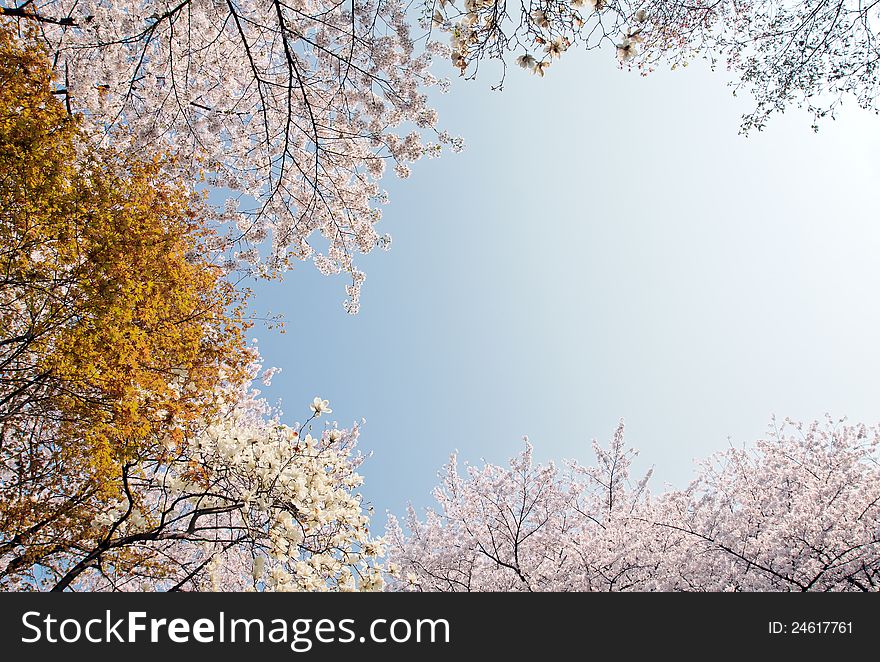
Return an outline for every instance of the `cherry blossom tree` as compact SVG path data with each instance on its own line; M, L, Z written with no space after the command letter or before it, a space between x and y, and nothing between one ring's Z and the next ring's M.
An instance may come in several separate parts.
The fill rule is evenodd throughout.
M684 543L666 571L666 585L679 586L689 574L700 580L693 585L703 590L845 590L880 591L880 464L878 460L880 429L834 422L803 424L787 421L778 429L773 424L769 438L757 442L753 450L731 449L705 463L696 482L684 492L671 492L660 503L653 521L662 529L681 532Z
M877 460L880 429L829 421L804 425L788 421L750 449L728 449L704 463L697 479L686 489L652 496L646 488L650 474L633 483L629 477L633 452L624 447L622 426L618 428L608 451L593 443L597 458L595 467L534 465L531 445L507 466L468 467L463 477L453 457L435 494L439 505L422 522L411 508L407 520L408 534L393 516L389 523L391 589L432 591L643 590L749 591L876 590L880 587L880 465Z
M755 109L743 117L743 129L762 128L770 115L793 105L806 107L816 120L833 114L846 97L853 97L860 106L878 112L877 100L880 89L880 4L856 0L535 0L509 5L507 0L433 0L427 7L422 23L449 35L451 61L465 75L475 76L481 62L514 58L519 65L543 77L552 63L574 45L589 50L604 48L615 54L623 66L647 73L661 64L684 65L699 55L713 64L725 63L735 75L734 85L752 93L756 101Z
M389 161L399 177L408 177L410 162L440 154L444 145L457 150L462 141L436 129L437 114L428 104L424 89L441 83L429 71L432 53L418 50L401 0L336 2L327 0L0 0L0 15L23 24L36 24L41 41L49 46L58 80L57 93L72 111L83 111L103 133L124 124L132 151L164 142L181 158L181 169L168 175L196 181L204 171L210 184L233 193L217 219L230 229L232 259L261 273L280 273L297 260L312 260L323 274L346 272L352 279L345 308L356 313L363 274L355 265L353 255L390 246L390 236L376 230L386 196L379 184Z

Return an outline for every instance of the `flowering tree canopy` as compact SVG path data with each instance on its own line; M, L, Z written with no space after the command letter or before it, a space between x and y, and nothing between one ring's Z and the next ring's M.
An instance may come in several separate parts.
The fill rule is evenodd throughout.
M389 522L391 586L399 590L482 591L654 590L737 591L877 590L880 585L880 429L829 422L804 425L788 422L750 450L732 448L706 461L697 479L686 489L653 496L647 491L648 476L632 484L628 476L633 453L624 447L622 424L607 451L594 443L598 465L587 468L571 462L565 469L533 464L530 446L508 466L469 467L463 477L453 458L436 493L439 508L428 512L424 523L410 509L407 535L393 517Z
M756 98L756 108L743 118L743 129L763 128L769 115L793 104L807 107L817 120L834 112L844 98L851 95L863 107L878 111L877 100L880 89L880 5L853 0L537 0L511 5L505 0L438 0L428 8L424 23L450 35L452 63L464 73L474 74L482 61L515 57L518 64L543 77L551 63L574 45L590 50L607 46L625 66L648 72L660 64L685 65L696 56L726 64L736 75L735 86L749 90Z
M646 72L661 64L685 65L696 56L727 64L736 74L736 85L753 92L758 106L744 118L743 128L763 127L769 115L793 104L806 105L817 119L835 111L843 99L852 95L863 107L878 110L878 4L849 0L719 0L714 2L673 0L531 0L508 7L507 0L431 0L424 3L420 27L428 34L414 34L413 15L402 0L303 1L209 0L0 0L0 17L37 28L38 38L49 47L58 80L56 92L72 111L81 111L103 132L125 125L125 139L139 149L163 140L179 158L175 175L193 183L204 170L211 184L232 193L219 218L228 231L224 236L231 260L260 274L283 272L298 260L312 260L322 273L349 273L345 309L357 313L364 275L354 262L356 254L390 246L391 236L376 230L386 193L379 186L388 161L400 177L409 176L409 162L461 147L461 141L436 128L437 115L427 102L426 89L440 83L429 71L432 54L442 54L464 73L475 75L481 61L511 58L542 77L555 59L575 44L591 50L607 45L625 65ZM431 31L448 34L449 45L434 40Z
M418 53L402 2L365 0L348 3L313 0L298 2L242 0L150 0L97 2L78 0L0 0L0 14L38 26L40 40L48 45L59 79L58 96L105 130L125 124L127 140L137 149L163 139L180 158L181 176L194 179L203 168L214 185L233 192L221 220L229 222L237 259L261 273L286 269L292 260L312 259L322 273L348 272L352 278L346 307L356 313L363 274L353 265L352 255L390 245L390 237L376 231L385 194L379 184L389 160L400 178L409 176L408 162L439 154L444 143L457 149L461 142L435 129L438 114L428 105L423 89L439 83L430 73L431 53ZM261 254L259 246L270 238L270 255ZM428 131L434 142L422 141Z

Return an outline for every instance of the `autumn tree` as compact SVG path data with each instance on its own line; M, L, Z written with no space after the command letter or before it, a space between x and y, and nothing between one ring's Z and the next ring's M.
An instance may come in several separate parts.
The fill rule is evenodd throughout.
M877 591L880 585L880 429L828 420L823 423L771 425L770 436L749 448L730 448L704 463L697 479L688 488L652 495L648 490L649 474L634 482L629 476L633 453L624 444L622 424L607 450L594 443L596 466L534 464L530 446L507 467L488 464L460 473L454 456L435 495L439 506L421 521L411 508L405 529L392 517L389 526L389 566L394 589L430 591L673 591Z
M71 115L53 93L52 72L45 51L4 26L0 30L0 372L0 447L3 473L0 512L3 545L24 544L45 527L55 527L62 539L27 548L30 555L74 542L80 528L100 502L118 496L120 471L145 448L160 444L170 448L185 446L193 426L218 408L218 387L243 383L252 354L244 345L245 322L241 319L242 298L206 246L205 205L185 189L168 183L166 169L175 167L173 157L159 155L148 159L93 144L80 119Z

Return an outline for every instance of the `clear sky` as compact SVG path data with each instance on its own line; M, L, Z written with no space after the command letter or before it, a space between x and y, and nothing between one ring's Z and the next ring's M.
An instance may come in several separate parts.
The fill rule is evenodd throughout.
M628 442L641 450L640 469L655 466L654 489L688 483L696 460L728 445L749 442L765 433L771 414L809 420L829 413L868 423L880 422L880 296L880 230L876 212L880 187L880 119L854 108L813 134L807 114L793 111L776 118L762 134L738 136L739 119L749 99L732 97L724 76L698 66L644 77L619 71L611 53L571 53L541 78L511 70L503 93L489 91L494 80L488 68L475 83L455 79L450 95L434 94L443 127L466 138L465 152L415 164L410 180L387 179L391 199L381 224L394 238L392 250L360 260L367 273L359 316L350 317L342 310L344 279L320 277L311 265L298 266L282 283L258 286L255 307L287 316L288 333L256 330L266 363L284 369L265 394L282 400L287 420L302 420L314 395L329 399L340 426L365 416L360 447L373 455L364 465L365 493L381 514L429 505L438 470L454 448L467 460L503 462L522 448L521 436L528 433L538 459L592 459L589 441L609 439L618 419L626 419Z

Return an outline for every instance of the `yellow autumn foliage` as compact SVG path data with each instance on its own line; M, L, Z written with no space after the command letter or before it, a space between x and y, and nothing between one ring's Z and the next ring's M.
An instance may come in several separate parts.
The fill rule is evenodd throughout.
M169 448L186 443L187 433L196 422L211 418L220 384L242 380L250 357L243 338L247 325L240 320L242 299L205 247L207 206L189 190L170 181L175 157L163 153L142 157L99 146L87 135L84 122L70 115L54 94L48 57L28 39L19 38L8 26L0 25L0 421L3 436L40 429L43 437L48 433L65 467L90 474L98 494L118 492L121 466L147 445L162 444Z

